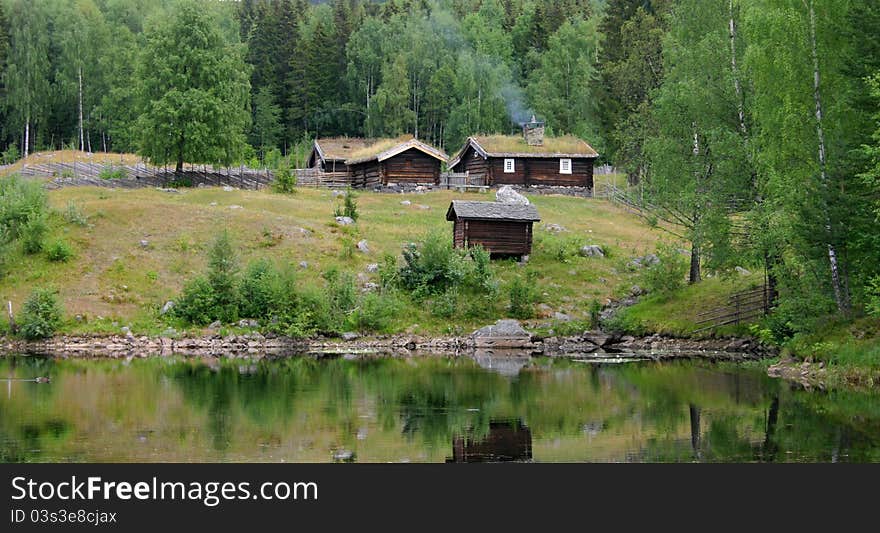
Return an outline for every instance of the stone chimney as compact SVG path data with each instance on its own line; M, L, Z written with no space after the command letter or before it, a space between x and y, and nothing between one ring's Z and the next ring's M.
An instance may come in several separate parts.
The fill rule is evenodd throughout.
M523 136L527 144L531 146L541 146L543 143L545 124L543 121L537 121L535 116L532 114L531 121L523 124Z

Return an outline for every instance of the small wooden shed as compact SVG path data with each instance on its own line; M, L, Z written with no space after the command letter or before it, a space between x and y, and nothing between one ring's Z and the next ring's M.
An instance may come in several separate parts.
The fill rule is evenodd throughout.
M355 153L346 161L353 181L368 186L379 184L386 185L390 183L423 184L434 184L439 183L441 164L447 161L446 154L432 146L410 137L394 139L382 139Z
M532 205L526 205L496 202L472 201L462 201L456 200L451 203L446 215L446 220L454 222L453 233L453 245L458 248L480 245L494 257L527 256L531 253L533 229L533 223L540 220L537 209Z

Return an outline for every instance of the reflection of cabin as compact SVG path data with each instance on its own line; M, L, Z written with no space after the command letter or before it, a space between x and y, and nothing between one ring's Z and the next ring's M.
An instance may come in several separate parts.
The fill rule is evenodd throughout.
M407 184L434 184L439 183L441 164L447 160L447 156L441 151L414 138L380 140L354 153L346 162L354 182L359 183L388 185L388 183Z
M467 172L470 177L481 177L487 186L506 184L524 186L535 185L593 187L593 166L598 154L589 144L573 136L544 137L544 123L536 121L533 116L532 122L523 125L523 136L494 135L469 137L462 148L449 164L450 171L458 173Z
M315 139L306 167L329 173L348 173L348 168L345 162L352 154L369 146L373 141L360 138L337 137L335 138Z
M540 220L537 210L534 206L496 202L470 201L460 201L456 200L451 203L446 215L447 221L453 221L453 243L456 248L460 248L480 245L494 256L526 256L531 254L533 223Z
M514 461L532 461L532 441L530 429L523 425L520 420L515 421L490 421L488 434L484 439L477 441L470 437L459 436L454 438L452 443L453 455L447 462L466 463Z

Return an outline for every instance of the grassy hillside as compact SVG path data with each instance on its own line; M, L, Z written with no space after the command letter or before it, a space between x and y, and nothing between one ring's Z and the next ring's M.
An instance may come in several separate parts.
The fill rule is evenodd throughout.
M131 325L134 331L153 332L165 328L155 312L167 300L175 298L185 281L204 269L208 245L221 229L228 228L244 263L261 256L297 266L303 260L309 264L299 273L300 284L321 285L321 272L332 267L362 274L360 282L370 281L376 274L365 274L367 264L380 262L384 254L399 255L403 244L417 240L431 230L451 232L451 224L445 221L445 210L453 198L492 199L490 195L439 192L405 195L365 193L359 196L360 221L354 226L340 227L332 216L338 202L329 190L300 189L292 197L270 193L209 188L170 193L152 189L130 190L70 188L51 192L49 198L55 213L50 219L51 232L47 242L63 239L72 245L75 257L67 263L51 263L44 255L28 256L13 247L6 277L0 283L0 298L19 306L33 287L49 285L58 289L68 316L82 315L84 322L71 322L67 329L82 331L114 331L121 325ZM662 235L628 214L601 200L538 195L531 197L544 219L536 225L534 254L525 268L511 261L494 262L502 285L511 278L533 271L541 298L551 309L579 318L586 316L589 304L595 299L602 303L630 283L625 266L631 257L651 252ZM453 321L434 318L424 305L409 304L394 329L433 333L469 330L485 321ZM575 251L583 244L601 244L609 254L606 258L580 258ZM86 226L70 223L60 214L72 206L89 220ZM367 255L353 248L359 240L366 238L370 251ZM544 224L562 224L568 231L551 233ZM499 301L499 313L503 314L504 302Z

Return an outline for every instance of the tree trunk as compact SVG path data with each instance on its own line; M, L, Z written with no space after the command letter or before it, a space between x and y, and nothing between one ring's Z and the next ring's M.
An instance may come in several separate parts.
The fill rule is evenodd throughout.
M689 274L689 284L694 284L701 281L700 252L699 246L694 243L691 250Z
M729 14L729 29L731 56L731 66L735 92L739 123L740 129L744 136L748 134L745 122L745 115L743 98L736 59L736 43L737 29L734 15L733 0L729 0L728 4Z
M777 447L774 440L774 437L778 420L779 406L779 398L778 395L773 397L768 413L767 422L765 433L765 439L762 446L764 458L765 461L772 461L775 457Z
M689 410L692 448L694 452L694 457L697 461L702 459L701 444L701 424L700 420L701 414L701 408L690 403Z
M29 153L29 137L30 131L29 126L30 118L29 113L26 117L26 120L24 134L24 139L23 154L24 158L27 158Z
M176 174L179 174L183 172L184 157L185 139L184 133L181 132L178 148L177 159L175 171Z
M79 132L80 146L80 151L85 151L85 147L83 127L83 89L82 70L82 66L78 70L78 80L79 84L78 99Z
M833 229L829 211L828 200L829 186L827 172L826 147L822 122L823 118L821 94L820 89L820 74L817 47L815 12L812 0L808 3L811 52L813 64L813 93L815 104L816 127L820 173L820 184L823 190L822 207L825 220L825 228L827 239L827 250L831 273L832 286L838 310L844 313L848 313L850 306L849 295L844 289L841 282L841 270L837 250L833 240Z

